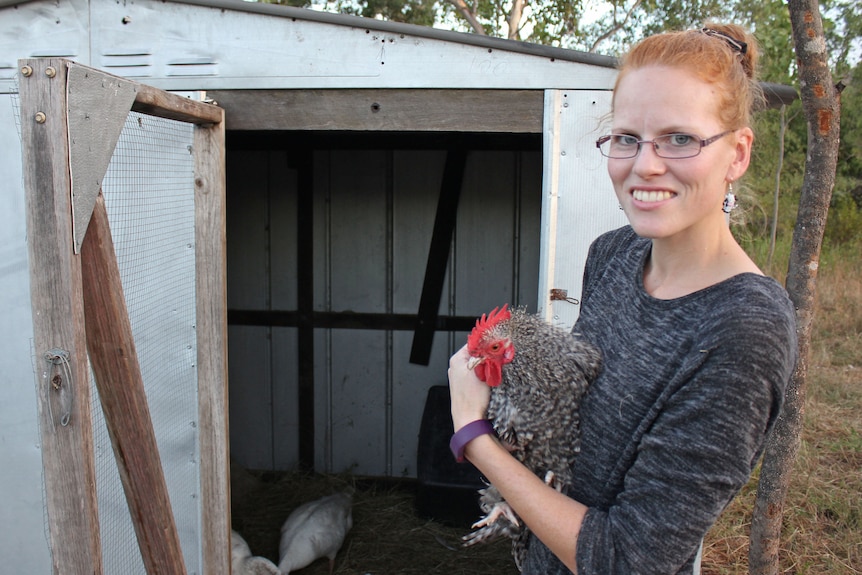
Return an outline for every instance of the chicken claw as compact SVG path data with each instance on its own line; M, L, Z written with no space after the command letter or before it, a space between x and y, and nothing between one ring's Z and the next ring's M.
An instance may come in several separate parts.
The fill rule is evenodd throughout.
M462 537L463 546L470 546L480 543L492 541L500 537L515 539L518 535L521 523L517 516L508 504L502 501L496 503L486 516L473 524L474 531ZM505 516L506 521L499 520Z
M502 516L509 520L509 522L516 526L520 525L520 520L511 508L509 504L505 502L497 502L488 514L473 524L471 528L475 529L496 523Z
M553 471L549 470L546 473L544 480L545 484L554 488L558 492L562 492L563 486L561 482L557 480L556 475Z

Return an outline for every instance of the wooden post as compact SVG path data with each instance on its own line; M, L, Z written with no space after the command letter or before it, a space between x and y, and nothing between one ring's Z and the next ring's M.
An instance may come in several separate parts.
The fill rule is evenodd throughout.
M150 416L142 377L126 305L103 196L99 194L81 250L82 273L87 345L107 426L143 560L148 574L183 575L186 571Z
M196 126L194 138L195 171L196 299L197 303L198 379L201 497L206 504L202 506L202 573L215 575L228 575L230 570L230 532L231 524L229 486L227 354L226 291L226 247L225 162L223 110L216 108L223 115L216 125Z
M85 339L80 262L73 252L66 100L66 64L61 59L21 60L20 99L24 181L27 207L27 238L30 267L36 381L50 547L54 573L83 573L101 575L102 567L97 508L89 379Z

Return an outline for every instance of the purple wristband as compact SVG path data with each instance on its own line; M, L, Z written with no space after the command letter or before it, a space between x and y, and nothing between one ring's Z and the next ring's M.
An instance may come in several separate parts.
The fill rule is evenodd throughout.
M485 434L495 434L494 428L488 419L479 419L465 425L452 436L449 446L457 462L464 462L464 452L467 444L474 439Z

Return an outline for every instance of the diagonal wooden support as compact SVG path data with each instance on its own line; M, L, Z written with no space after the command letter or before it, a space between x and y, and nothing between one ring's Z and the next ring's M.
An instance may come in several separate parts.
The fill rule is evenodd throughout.
M145 567L149 575L186 573L178 535L153 429L123 291L103 196L98 194L81 250L83 296L87 346L108 430Z
M429 364L432 346L450 251L467 158L467 151L462 149L453 149L448 152L442 180L422 291L418 311L417 323L411 348L410 363L425 365Z

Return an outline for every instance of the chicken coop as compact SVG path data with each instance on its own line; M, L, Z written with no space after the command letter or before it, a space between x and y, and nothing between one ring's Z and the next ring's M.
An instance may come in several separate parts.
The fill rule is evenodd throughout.
M131 523L130 476L161 463L152 500L138 494L140 506L163 505L174 518L166 555L181 555L188 573L226 574L228 457L246 469L278 471L300 469L388 478L416 478L420 424L430 388L445 383L448 357L462 345L477 316L505 303L525 307L567 327L577 318L583 264L592 238L624 223L594 142L605 128L616 64L608 57L493 38L240 0L0 0L0 167L2 206L0 284L3 399L0 403L0 486L7 495L0 519L9 528L0 540L0 555L20 573L68 572L142 573L147 524ZM94 382L111 369L100 357L137 349L137 362L120 362L138 395L126 400ZM126 306L99 340L99 318ZM132 419L149 431L143 441L127 429ZM115 299L92 300L100 285Z

